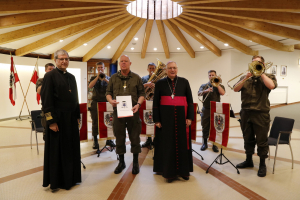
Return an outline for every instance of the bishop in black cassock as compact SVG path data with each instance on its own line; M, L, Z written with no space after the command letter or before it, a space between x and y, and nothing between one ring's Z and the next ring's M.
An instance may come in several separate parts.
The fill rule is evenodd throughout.
M76 80L74 76L66 71L69 64L69 55L63 50L58 50L55 54L55 60L57 68L46 74L44 80L41 91L41 96L43 108L47 122L45 142L44 163L43 186L44 187L50 186L51 190L64 189L69 189L77 183L81 182L80 142L78 125L80 117L80 113Z
M175 62L169 62L167 65L167 77L158 81L156 84L153 103L153 118L156 126L155 139L154 143L155 147L154 158L154 172L162 173L162 176L167 179L168 182L171 182L179 176L188 181L191 172L193 171L192 151L191 142L191 129L190 125L194 115L193 112L193 103L192 94L188 80L177 76L177 66Z

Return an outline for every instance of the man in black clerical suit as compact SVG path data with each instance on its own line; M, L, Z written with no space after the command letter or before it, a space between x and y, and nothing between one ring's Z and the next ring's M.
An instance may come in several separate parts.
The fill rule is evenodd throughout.
M168 182L172 182L177 176L181 176L185 180L189 180L190 172L193 172L192 150L191 141L191 123L194 118L194 111L192 94L188 80L177 76L178 69L176 63L172 61L167 63L166 74L167 72L167 77L160 80L156 83L153 102L153 119L156 126L155 139L154 166L153 171L155 172L162 173L162 176L167 179Z
M43 187L49 186L54 191L60 188L69 190L73 186L81 181L80 143L79 132L80 112L77 87L75 77L66 70L69 65L69 56L67 52L61 49L55 52L54 57L56 68L44 75L44 81L41 90L41 96L43 108L47 123L45 139L44 166L43 183Z

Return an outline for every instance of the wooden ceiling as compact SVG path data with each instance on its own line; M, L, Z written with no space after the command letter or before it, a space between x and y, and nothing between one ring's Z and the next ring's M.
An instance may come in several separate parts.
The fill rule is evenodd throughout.
M279 51L292 52L300 47L297 44L300 39L300 4L298 0L173 0L181 5L183 9L182 14L175 18L164 20L150 20L139 18L128 13L126 9L131 0L10 0L0 0L0 47L13 48L12 43L27 39L26 45L16 48L15 55L22 56L48 47L58 42L77 35L75 39L58 47L70 52L81 47L85 43L93 40L93 46L83 54L82 61L88 61L112 42L120 35L124 34L112 56L112 62L115 62L126 49L137 33L142 34L142 43L140 51L142 59L146 57L150 38L153 32L154 24L161 40L157 40L163 48L166 58L170 58L170 53L175 52L169 48L171 42L167 33L171 33L176 40L193 59L195 56L195 52L200 50L193 48L194 40L198 46L203 46L217 56L221 56L223 48L217 42L227 43L232 48L249 55L257 55L258 51L248 44L255 44ZM102 36L96 43L95 38Z

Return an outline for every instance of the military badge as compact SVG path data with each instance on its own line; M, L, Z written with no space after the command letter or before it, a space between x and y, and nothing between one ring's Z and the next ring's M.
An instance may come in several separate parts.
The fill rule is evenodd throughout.
M104 112L104 124L105 124L107 128L112 128L113 118L113 111L109 111L111 112Z
M144 110L143 112L144 120L145 124L150 126L153 125L154 125L153 116L152 110Z
M222 133L224 131L225 125L225 114L214 113L214 126L217 132Z

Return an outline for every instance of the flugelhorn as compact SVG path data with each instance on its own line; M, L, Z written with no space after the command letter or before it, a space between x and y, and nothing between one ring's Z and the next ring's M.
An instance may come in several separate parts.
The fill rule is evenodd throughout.
M227 82L227 84L232 90L239 85L242 84L250 78L253 77L260 77L264 72L270 68L273 64L272 62L263 63L259 61L254 61L251 63L249 63L248 68L248 70L231 79ZM236 84L232 87L229 85L229 81L230 82L246 73L246 72L250 72L252 75L252 76Z
M218 87L222 82L221 76L213 76L210 80L211 85L214 87ZM211 93L209 92L206 96L204 100L202 100L200 98L200 96L203 96L204 91L210 87L208 87L209 85L208 83L203 90L198 96L199 101L203 102L201 103L205 102L205 101L209 95Z

